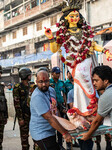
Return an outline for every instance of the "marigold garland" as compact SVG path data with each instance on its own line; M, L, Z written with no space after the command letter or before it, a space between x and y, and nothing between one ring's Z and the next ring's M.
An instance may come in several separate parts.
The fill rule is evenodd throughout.
M71 40L74 44L76 46L76 50L78 46L81 45L80 50L82 51L78 53L77 54L77 55L72 54L71 56L74 60L75 62L76 60L76 64L80 63L81 62L87 58L88 56L90 46L91 48L93 38L94 36L93 32L90 25L85 23L83 23L82 30L82 36L81 40L76 39L75 41ZM66 51L66 53L69 53L70 51L70 37L71 37L70 33L66 27L64 21L65 20L61 20L60 22L55 25L58 27L58 31L56 33L57 39L57 43L61 45L63 44L64 47ZM61 53L60 51L60 57L63 63L71 67L72 68L75 66L71 63L66 61L66 60ZM72 52L76 52L77 51L73 48L72 47ZM85 22L84 20L83 22Z

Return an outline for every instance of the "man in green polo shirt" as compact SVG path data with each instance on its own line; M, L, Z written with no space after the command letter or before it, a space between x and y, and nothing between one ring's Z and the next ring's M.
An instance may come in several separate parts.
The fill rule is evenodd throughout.
M65 86L63 81L59 79L60 75L60 71L61 72L59 67L54 67L52 70L52 78L50 80L50 84L55 90L56 91L57 103L61 103L62 105L62 103L66 104L66 99L65 90Z
M59 67L53 67L51 73L52 71L52 78L50 80L50 86L51 86L55 89L56 93L56 98L58 106L57 106L59 110L61 117L64 117L64 115L66 112L66 99L65 88L64 83L63 81L59 79L60 75L60 71L61 72ZM58 143L60 146L61 150L65 150L64 149L62 145L62 136L58 131L57 133L58 139Z

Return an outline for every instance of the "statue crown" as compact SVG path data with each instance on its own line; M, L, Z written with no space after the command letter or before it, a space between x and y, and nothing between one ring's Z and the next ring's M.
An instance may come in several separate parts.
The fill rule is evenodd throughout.
M62 11L63 13L69 10L74 9L78 10L82 7L81 6L83 0L63 0L63 3L61 4L62 8Z

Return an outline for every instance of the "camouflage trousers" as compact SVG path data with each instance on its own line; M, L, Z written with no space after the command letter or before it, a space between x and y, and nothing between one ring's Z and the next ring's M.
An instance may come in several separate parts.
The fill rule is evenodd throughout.
M0 150L2 150L3 137L4 129L5 125L4 120L5 122L4 117L2 119L2 114L0 112Z
M21 140L22 150L29 150L30 145L29 144L29 123L30 119L29 116L25 115L24 116L24 125L23 126L19 126L20 130L20 134Z
M2 121L0 119L0 150L2 150L3 137L4 130L4 126L6 125L2 124Z

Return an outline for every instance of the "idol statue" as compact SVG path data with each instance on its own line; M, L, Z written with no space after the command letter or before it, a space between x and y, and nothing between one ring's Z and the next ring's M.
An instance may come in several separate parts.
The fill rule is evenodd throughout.
M97 61L95 55L95 51L100 52L106 54L106 57L108 61L112 61L112 55L109 51L109 50L104 48L99 45L94 41L93 42L94 33L90 25L86 22L84 18L80 13L79 11L82 0L65 0L62 6L62 10L63 14L59 21L56 25L58 29L56 33L56 41L53 35L51 29L47 28L45 30L45 34L48 38L50 43L50 50L54 53L58 51L60 55L60 58L64 64L68 66L69 70L71 73L74 80L74 104L72 110L68 110L67 115L68 113L68 118L73 122L77 129L78 128L78 119L74 118L77 116L81 119L79 125L81 127L84 129L88 128L88 123L92 123L91 122L96 115L97 111L97 104L98 100L96 97L96 92L94 87L93 86L91 76L92 69L97 65ZM65 50L66 56L66 59L62 54L62 46ZM74 120L72 119L77 120L77 121L73 121Z

